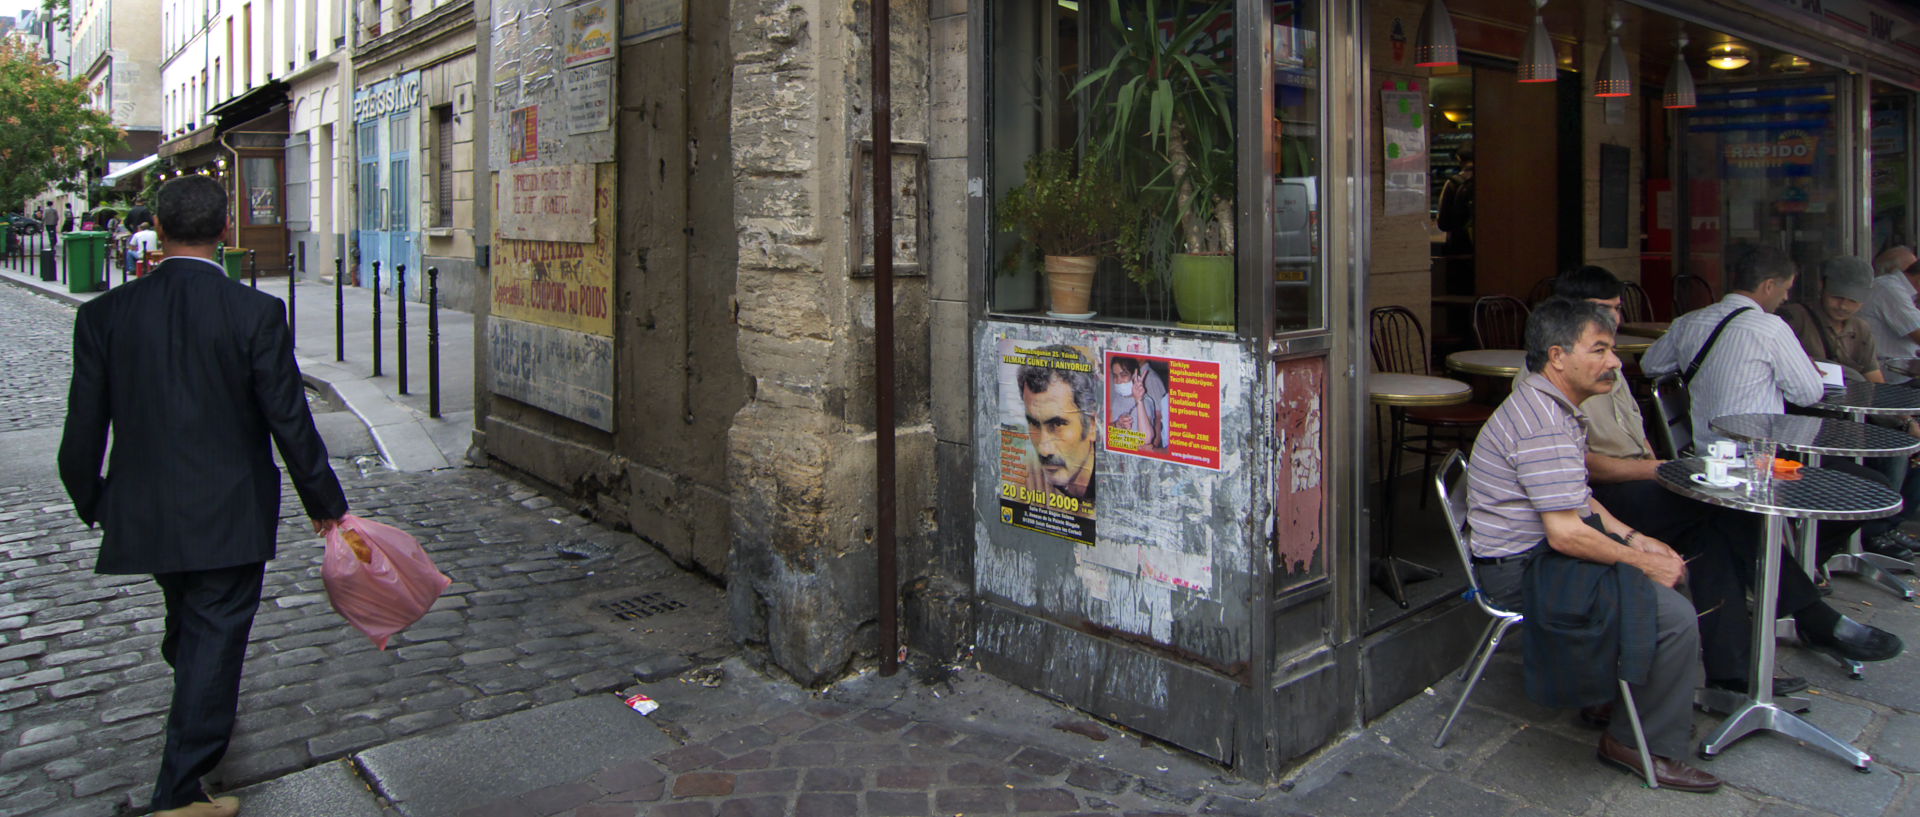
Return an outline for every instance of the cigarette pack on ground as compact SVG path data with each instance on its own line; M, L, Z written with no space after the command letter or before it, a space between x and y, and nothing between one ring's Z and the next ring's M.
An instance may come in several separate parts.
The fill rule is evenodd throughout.
M648 696L640 694L636 694L625 699L625 704L642 715L649 715L659 708L659 704Z

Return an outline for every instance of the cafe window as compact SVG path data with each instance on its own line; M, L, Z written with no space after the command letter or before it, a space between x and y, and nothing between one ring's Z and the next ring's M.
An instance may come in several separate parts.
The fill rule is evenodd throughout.
M1915 182L1915 169L1911 155L1914 93L1882 82L1874 82L1871 104L1870 168L1872 213L1870 246L1873 255L1893 246L1912 246L1914 242L1914 214L1910 193Z
M1238 259L1251 256L1245 243L1272 244L1273 276L1284 329L1321 321L1318 44L1316 3L1272 3L1275 81L1271 104L1256 121L1242 115L1235 50L1242 16L1267 10L1251 3L1124 0L1084 0L1078 3L997 3L990 32L992 248L989 258L992 311L1057 319L1233 332L1237 326ZM1248 218L1267 196L1237 190L1243 156L1270 166L1274 212ZM1249 133L1268 137L1265 147L1250 149Z

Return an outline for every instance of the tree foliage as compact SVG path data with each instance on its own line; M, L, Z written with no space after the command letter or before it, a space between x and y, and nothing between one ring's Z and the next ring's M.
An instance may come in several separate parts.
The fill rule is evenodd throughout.
M72 29L71 13L72 15L71 0L44 0L42 10L60 30L71 33Z
M89 157L124 145L123 134L107 113L89 108L85 82L60 78L54 67L17 39L0 40L0 208L12 209L53 187L72 194L85 191Z

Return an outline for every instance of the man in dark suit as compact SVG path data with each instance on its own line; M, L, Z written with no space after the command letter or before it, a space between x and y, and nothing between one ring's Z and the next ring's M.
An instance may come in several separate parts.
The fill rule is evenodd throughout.
M227 748L236 717L239 682L250 627L261 596L265 563L275 555L281 480L268 441L276 445L316 532L325 533L347 512L346 500L308 411L281 300L230 280L212 259L217 239L230 224L227 198L219 182L192 174L165 184L155 198L156 226L167 258L150 276L110 291L80 307L75 327L74 368L59 461L61 476L82 521L104 526L95 572L106 574L153 574L168 607L161 653L174 670L174 691L152 808L162 817L229 817L239 811L237 797L209 800L199 780L217 765ZM110 469L100 476L110 428L113 440Z

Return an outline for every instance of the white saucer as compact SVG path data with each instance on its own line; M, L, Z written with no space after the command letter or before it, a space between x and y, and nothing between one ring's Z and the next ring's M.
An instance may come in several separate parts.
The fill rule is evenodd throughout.
M1736 487L1746 483L1746 479L1738 477L1729 477L1728 481L1724 483L1717 483L1709 481L1705 473L1696 473L1689 476L1693 482L1710 487L1723 489Z
M1057 319L1080 321L1088 320L1097 314L1096 312L1078 313L1065 313L1049 311L1046 314L1050 317Z

